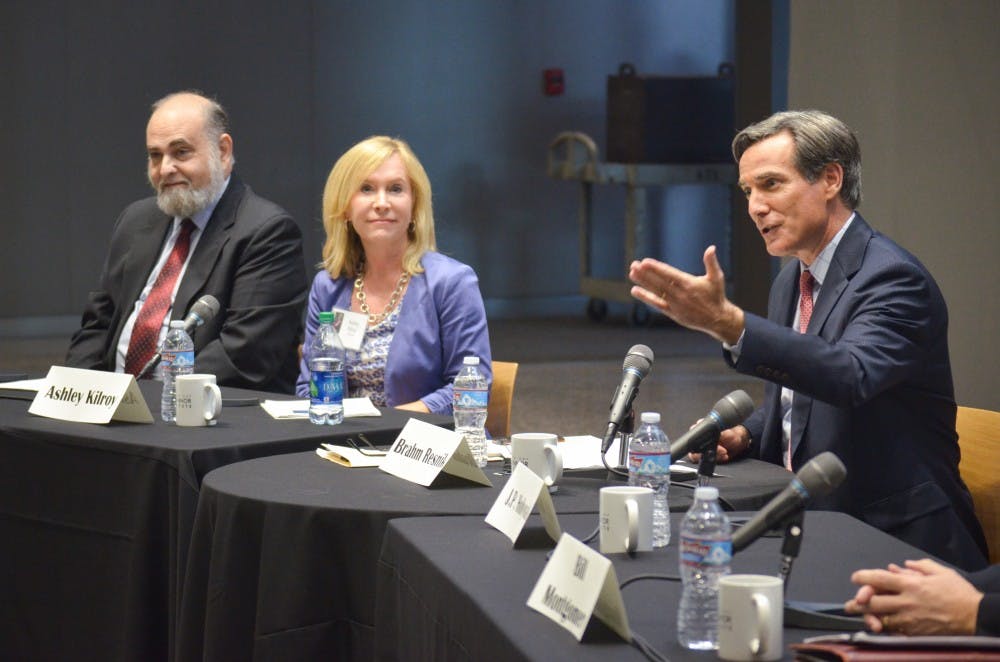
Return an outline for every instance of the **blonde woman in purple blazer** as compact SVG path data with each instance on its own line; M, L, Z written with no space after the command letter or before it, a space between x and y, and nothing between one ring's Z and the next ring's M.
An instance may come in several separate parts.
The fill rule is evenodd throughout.
M308 349L318 326L318 313L338 308L368 315L368 324L361 351L347 350L347 396L369 396L374 404L447 415L452 412L452 382L466 356L477 356L489 383L492 379L490 346L484 305L475 272L469 266L436 252L430 182L420 162L405 141L377 135L354 145L336 162L328 178L323 195L323 221L326 234L321 272L316 275L309 295L303 356L296 388L298 396L307 397L309 385Z

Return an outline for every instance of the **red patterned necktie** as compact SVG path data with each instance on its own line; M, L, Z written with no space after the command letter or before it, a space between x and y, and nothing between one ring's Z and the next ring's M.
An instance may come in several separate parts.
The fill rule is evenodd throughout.
M808 270L803 270L800 277L799 329L800 333L806 333L813 309L813 289L814 279ZM789 439L789 446L785 462L785 468L791 471L793 470L791 459L791 439Z
M811 274L808 270L804 270L800 275L800 282L799 329L801 333L806 333L813 309L813 288L814 280Z
M172 297L177 279L189 253L191 235L196 226L190 219L184 219L172 250L160 271L136 319L131 336L125 362L125 372L137 375L156 352L158 337L166 314L172 305Z

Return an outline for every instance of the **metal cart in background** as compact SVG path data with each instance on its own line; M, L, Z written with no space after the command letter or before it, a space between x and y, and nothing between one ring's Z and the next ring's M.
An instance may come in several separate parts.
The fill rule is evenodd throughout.
M686 184L735 184L738 175L734 165L722 163L692 164L643 164L603 163L598 160L596 144L588 135L578 132L562 132L550 143L547 156L547 174L554 179L581 181L579 209L580 243L580 292L589 297L586 311L589 318L595 321L603 320L607 314L607 301L632 303L629 322L638 326L648 323L650 316L649 308L630 296L630 282L625 278L630 264L636 257L637 239L647 231L646 188ZM597 278L592 273L591 251L593 224L593 191L595 185L623 185L626 191L624 221L624 265L621 279Z

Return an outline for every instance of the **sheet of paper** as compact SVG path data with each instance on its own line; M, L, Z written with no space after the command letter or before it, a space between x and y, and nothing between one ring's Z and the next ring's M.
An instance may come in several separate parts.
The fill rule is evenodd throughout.
M487 442L487 455L488 461L501 461L505 459L509 460L511 456L510 445L509 444L498 444L488 439Z
M563 457L563 464L564 470L573 470L599 468L603 467L600 454L601 440L594 435L582 435L578 436L568 436L559 444ZM620 445L620 439L616 438L607 454L608 462L611 466L616 466L618 461L618 449Z
M0 389L9 389L16 390L33 391L37 392L46 381L45 377L39 379L21 380L6 382L0 382Z
M600 448L601 440L595 436L590 435L566 436L560 445L563 455L564 470L571 469L590 469L603 467L600 455ZM612 466L617 466L620 443L620 437L616 437L607 453L608 463ZM697 466L675 464L671 464L671 473L697 473ZM507 449L509 457L509 446Z
M308 419L309 399L299 400L265 400L261 403L261 407L274 418L283 420ZM369 417L381 417L381 412L376 408L368 397L361 398L344 398L344 418Z

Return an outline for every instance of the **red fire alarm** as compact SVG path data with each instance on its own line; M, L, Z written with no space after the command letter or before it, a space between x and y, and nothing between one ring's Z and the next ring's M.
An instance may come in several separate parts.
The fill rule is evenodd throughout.
M545 96L555 96L562 95L564 91L564 75L562 69L554 68L543 70L543 87Z

